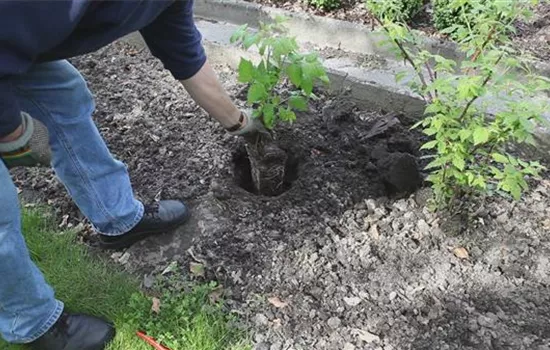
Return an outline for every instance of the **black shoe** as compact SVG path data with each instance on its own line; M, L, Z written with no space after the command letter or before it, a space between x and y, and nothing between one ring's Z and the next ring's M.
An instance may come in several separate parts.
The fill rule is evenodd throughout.
M141 240L151 235L169 232L186 222L190 216L190 212L182 201L168 200L151 205L145 206L144 216L140 222L130 231L120 236L108 236L102 235L100 238L100 244L103 249L120 249L128 247Z
M36 350L104 350L106 346L115 336L115 330L113 325L101 319L87 315L71 314L63 313L61 317L47 333L29 345L31 349Z

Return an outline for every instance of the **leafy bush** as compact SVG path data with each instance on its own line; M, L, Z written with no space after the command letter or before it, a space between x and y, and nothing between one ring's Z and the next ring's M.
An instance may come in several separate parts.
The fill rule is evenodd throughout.
M340 8L342 4L340 0L307 0L307 3L312 6L325 10L332 10Z
M440 31L444 31L454 39L464 38L466 32L470 32L473 27L483 24L487 26L500 26L502 30L504 25L508 24L516 18L517 14L510 12L510 2L499 0L433 0L433 16L434 26ZM510 26L507 30L513 30ZM504 30L502 34L506 34Z
M240 27L231 38L232 43L238 42L246 49L256 46L261 56L260 61L256 64L249 60L241 58L239 68L239 81L250 84L247 97L248 103L254 107L253 117L261 118L266 128L272 129L279 120L291 122L296 119L295 110L303 111L308 109L308 100L315 97L313 91L314 85L318 82L329 83L325 69L317 53L300 53L298 45L295 38L288 35L288 30L284 25L285 18L279 17L271 24L261 23L259 31L255 32L250 30L247 25ZM286 80L290 82L293 89L283 96L276 91L277 87Z
M454 199L467 195L492 194L498 193L510 195L517 200L528 187L526 178L538 176L543 167L537 162L527 162L507 152L510 144L535 144L533 133L536 126L545 122L542 115L547 108L545 103L539 99L540 93L550 88L550 80L532 73L528 67L527 57L522 56L513 48L508 34L513 30L511 22L528 14L529 0L518 0L493 7L479 15L485 20L471 22L454 32L467 59L459 63L431 53L421 48L421 33L399 24L385 13L385 4L371 2L370 9L390 39L400 58L413 67L417 75L410 86L423 97L427 104L424 118L414 127L422 127L424 133L432 139L421 147L432 152L433 159L427 167L431 172L428 179L433 185L436 204L443 206L452 204ZM502 100L497 111L491 110L496 106L487 102L497 96ZM476 14L482 11L481 1L472 1ZM397 78L402 79L406 74L400 74Z
M368 8L375 7L380 9L378 14L385 18L391 19L397 22L407 22L419 12L424 4L424 0L366 0L366 4Z

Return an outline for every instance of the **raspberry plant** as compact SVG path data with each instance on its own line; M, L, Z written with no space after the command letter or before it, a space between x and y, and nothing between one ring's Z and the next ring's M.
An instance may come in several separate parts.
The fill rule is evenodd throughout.
M467 195L502 193L518 199L528 187L527 178L538 176L543 167L537 162L528 162L518 158L508 152L510 144L535 144L534 133L536 126L545 122L542 114L549 107L537 97L541 92L550 88L550 81L532 72L527 63L529 57L523 56L512 47L508 34L513 32L513 21L529 15L528 6L534 1L520 0L510 2L488 1L468 1L474 12L483 15L484 21L472 20L466 16L464 26L455 25L450 28L466 57L462 62L456 62L428 52L421 47L421 34L401 23L387 9L388 3L369 0L368 5L399 57L414 69L415 75L410 81L410 87L426 100L425 118L414 127L422 127L423 132L432 139L421 147L434 153L433 159L427 167L431 172L428 179L433 186L437 207L452 205L455 199ZM501 101L497 111L492 110L496 95ZM397 80L405 78L408 74L404 72L396 76ZM500 11L493 11L496 5ZM506 3L506 7L499 4Z
M231 37L231 42L240 44L244 49L248 50L254 47L259 51L261 58L257 64L245 58L241 58L238 71L238 78L240 82L249 84L247 102L254 107L253 117L260 118L267 129L272 129L278 121L293 122L296 118L295 111L304 111L308 109L308 100L316 97L313 91L314 85L319 82L328 83L329 80L323 65L317 53L300 53L296 39L288 34L288 29L284 26L285 18L277 17L273 23L261 23L258 32L249 29L248 25L241 26ZM293 86L290 91L279 94L277 90L286 80Z

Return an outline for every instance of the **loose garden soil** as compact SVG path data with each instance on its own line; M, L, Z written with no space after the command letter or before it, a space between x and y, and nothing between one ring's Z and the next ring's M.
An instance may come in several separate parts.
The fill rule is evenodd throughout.
M137 196L145 201L182 197L193 209L193 219L176 232L149 239L111 257L134 272L144 274L144 287L151 287L152 277L165 272L188 279L190 263L206 266L206 278L222 281L230 306L251 328L256 349L266 350L301 349L540 349L550 349L550 181L537 182L523 200L516 203L500 198L478 203L466 220L445 220L426 209L427 188L415 190L421 184L423 160L417 150L422 139L409 131L411 121L401 116L359 110L346 99L345 91L338 96L323 96L311 106L311 112L299 114L297 124L278 128L279 145L289 153L287 191L279 197L260 197L249 192L250 185L243 140L229 135L194 103L155 58L118 42L99 52L72 60L88 81L98 103L94 118L114 155L128 165ZM81 222L78 211L50 170L16 170L15 179L23 194L51 202L64 226ZM224 67L215 67L229 92L242 105L244 87L235 83L235 74ZM82 238L93 247L95 236L85 229Z
M525 51L539 59L544 60L550 59L550 4L546 1L542 1L539 5L534 8L534 12L535 16L527 22L517 23L516 26L517 32L514 39L517 48ZM297 1L275 0L245 0L263 5L276 7L295 12L305 13L357 23L375 27L377 26L372 16L364 4L365 0L343 0L341 8L327 11L310 6L303 0ZM430 1L426 3L422 9L409 23L412 27L423 31L426 35L439 38L444 38L433 26L432 17L432 10Z

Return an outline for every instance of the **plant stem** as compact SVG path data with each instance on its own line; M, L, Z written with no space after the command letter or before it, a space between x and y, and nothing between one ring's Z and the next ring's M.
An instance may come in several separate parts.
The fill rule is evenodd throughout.
M459 118L459 120L462 120L467 113L469 109L472 105L479 97L480 96L474 96L467 104L464 109ZM481 86L482 89L486 86L493 76L493 74L491 71L484 80ZM495 67L497 65L503 57L503 53L497 60L495 63Z
M495 33L496 29L493 27L489 33L486 39L480 48L477 49L477 50L472 57L471 62L476 62L479 57L492 38Z
M426 61L425 66L428 72L430 79L431 83L434 83L436 78L436 73L430 66L428 62L427 63ZM438 97L438 93L437 90L434 90L434 96L437 100Z
M409 62L417 74L423 86L426 91L428 86L425 78L420 69L414 62L400 41L392 37L392 41L396 44L403 55L404 59ZM378 17L379 16L374 16L375 19L384 30L391 36L391 34L387 28L383 23ZM430 104L433 100L431 93L427 92L427 96L424 96L424 99Z

